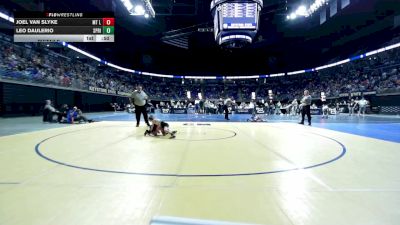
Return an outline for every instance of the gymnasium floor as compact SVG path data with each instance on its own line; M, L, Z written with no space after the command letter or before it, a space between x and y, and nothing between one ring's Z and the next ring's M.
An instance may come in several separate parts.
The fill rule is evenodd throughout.
M250 115L233 115L231 122L224 122L221 115L156 115L169 122L172 129L179 131L176 139L144 137L144 123L138 128L134 127L133 115L124 113L102 113L88 115L101 122L77 125L42 124L39 117L31 118L0 119L0 206L0 225L103 225L136 225L149 224L154 216L166 216L201 219L215 221L228 221L246 224L285 225L337 225L400 224L400 134L400 118L396 116L368 116L362 117L342 115L325 119L315 116L312 127L295 124L299 118L280 116L266 117L269 122L263 123L244 122Z

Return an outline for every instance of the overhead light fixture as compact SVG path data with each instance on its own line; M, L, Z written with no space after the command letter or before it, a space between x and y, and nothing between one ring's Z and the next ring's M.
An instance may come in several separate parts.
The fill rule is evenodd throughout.
M137 15L144 15L145 14L145 10L142 5L138 5L134 8L136 9L134 10Z
M133 6L131 2L129 1L131 0L121 0L121 1L127 9L129 11L131 11L133 8Z
M155 16L155 12L150 2L150 0L121 0L121 1L130 14L130 15L135 16L145 16L145 18L152 17L154 18ZM147 13L147 17L146 15Z
M308 17L319 9L324 5L326 4L327 5L329 4L328 0L315 0L308 8L304 5L299 6L296 10L297 11L293 12L285 17L289 20L292 20L297 18L298 17Z
M308 15L306 6L302 5L296 10L295 14L296 12L296 15L302 16L306 16Z
M147 18L149 18L149 14L145 13L144 17Z
M324 4L328 4L328 0L315 0L314 3L311 4L308 10L308 13L309 15L313 13L323 6Z
M153 7L150 1L148 0L143 0L143 1L145 5L146 10L148 13L150 17L151 15L154 19L155 15L155 12Z

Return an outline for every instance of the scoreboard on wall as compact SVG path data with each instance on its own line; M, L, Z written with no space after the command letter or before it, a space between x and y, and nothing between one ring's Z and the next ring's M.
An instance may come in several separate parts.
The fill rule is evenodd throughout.
M89 13L71 13L49 12L16 12L14 15L14 42L114 42L114 30L115 20L113 12Z

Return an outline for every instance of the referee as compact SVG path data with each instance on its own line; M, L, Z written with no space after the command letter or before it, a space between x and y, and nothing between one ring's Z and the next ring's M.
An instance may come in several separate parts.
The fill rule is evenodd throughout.
M225 120L230 120L228 116L229 114L229 109L228 111L229 106L233 105L232 104L232 102L231 98L228 97L224 102L223 108L225 116Z
M310 110L311 102L312 98L308 90L304 90L304 95L301 101L300 107L301 107L302 120L301 121L299 124L304 124L305 115L307 114L308 121L308 125L311 126L311 114Z
M136 90L133 93L131 99L132 104L136 105L135 106L136 121L137 121L136 127L139 127L140 119L141 114L143 114L144 119L148 127L149 126L150 126L148 119L147 111L145 105L146 107L146 100L148 99L148 95L142 90L142 86L140 85L138 85Z

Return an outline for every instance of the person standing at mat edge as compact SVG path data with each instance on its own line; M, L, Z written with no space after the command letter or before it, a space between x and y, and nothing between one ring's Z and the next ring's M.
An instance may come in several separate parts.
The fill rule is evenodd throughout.
M228 116L229 115L229 111L228 108L232 105L232 101L231 98L227 98L224 102L223 108L225 116L225 120L230 120Z
M312 99L311 95L310 95L308 90L304 90L304 95L301 101L300 107L301 109L302 119L300 123L298 124L304 124L305 115L307 114L308 121L308 125L311 126L311 115L310 108Z
M136 90L133 93L131 99L132 104L136 105L135 106L136 121L137 121L136 127L138 127L140 123L140 119L142 113L147 126L150 126L148 119L148 117L146 107L146 100L148 100L148 96L143 90L141 85L138 85Z

